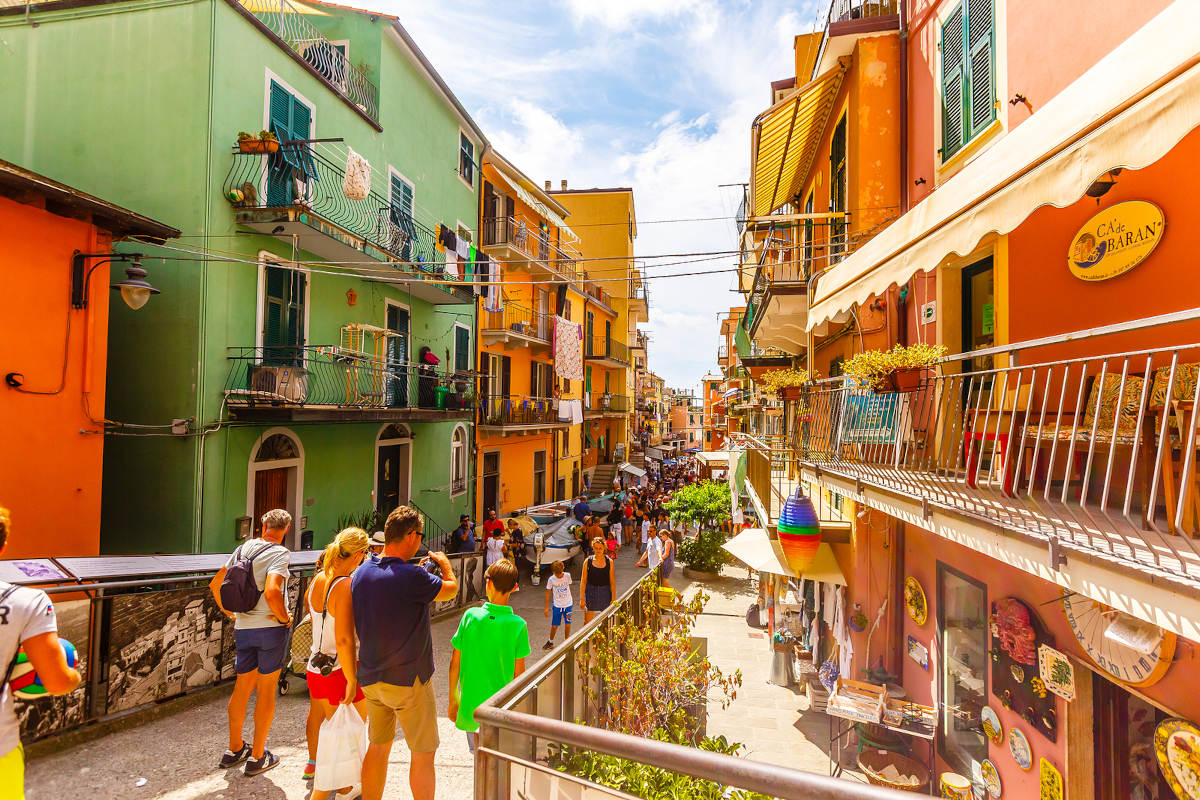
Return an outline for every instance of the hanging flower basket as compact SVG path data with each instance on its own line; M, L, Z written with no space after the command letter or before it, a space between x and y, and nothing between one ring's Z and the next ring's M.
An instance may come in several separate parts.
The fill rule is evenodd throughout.
M919 367L894 370L885 375L880 386L875 390L879 393L906 393L915 391L920 388L921 383L928 369Z
M947 351L945 346L920 343L908 346L897 345L886 351L871 350L858 353L845 363L842 373L862 385L882 393L910 392L919 389L925 375Z
M803 386L790 386L780 387L779 394L783 400L798 400L802 397Z
M238 134L238 148L241 153L258 154L270 154L279 151L279 141L273 132L263 131L256 137L244 131Z

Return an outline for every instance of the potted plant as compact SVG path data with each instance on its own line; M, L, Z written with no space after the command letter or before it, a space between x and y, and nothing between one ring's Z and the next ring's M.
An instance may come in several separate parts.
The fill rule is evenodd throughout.
M257 136L245 131L239 132L237 138L239 151L243 153L260 154L276 153L280 146L276 134L270 131L262 130Z
M855 355L843 366L843 374L878 392L910 392L919 388L922 378L947 351L944 345L916 344L907 346L897 345L886 351L870 350Z
M766 371L758 382L764 391L778 395L784 399L794 399L799 397L801 387L812 378L806 370L789 368Z

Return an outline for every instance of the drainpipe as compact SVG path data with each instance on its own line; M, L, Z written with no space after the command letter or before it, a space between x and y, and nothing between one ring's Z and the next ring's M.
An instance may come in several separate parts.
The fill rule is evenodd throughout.
M908 0L899 0L899 17L900 31L899 36L901 81L899 117L900 123L900 141L899 145L900 155L899 175L900 187L900 209L902 215L909 210L909 172L907 160L908 136L908 85L909 75L908 52L908 37L906 8Z

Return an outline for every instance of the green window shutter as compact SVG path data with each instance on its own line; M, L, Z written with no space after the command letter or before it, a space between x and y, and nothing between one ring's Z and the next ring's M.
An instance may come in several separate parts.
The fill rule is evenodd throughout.
M585 388L585 392L590 393L592 384L592 369L590 365L585 367L585 374L584 378Z
M965 144L965 132L967 91L964 85L965 41L965 8L960 4L946 21L941 32L943 133L942 144L942 161L948 160Z
M994 25L992 0L966 0L967 14L966 28L969 59L966 64L966 73L969 77L969 120L967 141L981 132L996 119L993 59Z
M266 266L265 271L265 283L266 289L262 343L266 350L265 355L272 356L271 348L278 348L285 345L284 334L287 301L286 296L286 271L276 267Z
M288 327L289 345L299 348L305 347L305 339L304 322L306 317L305 306L307 275L297 270L289 270Z
M293 138L291 134L291 118L292 96L277 83L273 80L270 85L269 114L269 126L281 141Z
M467 371L471 362L470 343L470 332L467 328L455 327L455 367L456 371Z

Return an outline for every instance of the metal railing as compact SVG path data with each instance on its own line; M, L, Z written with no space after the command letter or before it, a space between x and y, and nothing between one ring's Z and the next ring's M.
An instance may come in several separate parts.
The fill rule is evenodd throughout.
M636 280L631 277L630 284L630 300L636 302L642 302L649 305L649 296L648 287L643 278Z
M831 0L827 17L827 24L842 22L859 19L890 16L898 13L898 0Z
M601 412L626 413L633 409L630 396L593 391L584 395L584 408L594 412Z
M580 280L579 255L563 249L552 243L548 229L544 229L536 222L515 215L510 216L486 218L482 220L482 246L505 245L517 250L531 260L540 262L572 281Z
M379 93L376 86L363 71L352 63L347 55L345 47L333 44L306 19L304 13L287 0L231 0L261 23L284 45L293 50L346 99L374 121L379 119L378 99Z
M585 287L585 293L591 298L611 309L613 306L611 294L596 284L587 284ZM587 273L584 273L584 280L588 279Z
M626 364L630 364L630 354L628 346L610 336L596 335L584 341L584 358L608 358Z
M480 398L479 415L479 424L491 426L520 425L545 425L568 424L558 418L558 401L554 398L518 396L503 396L485 395Z
M729 356L730 351L727 345L722 345L718 347L717 360L720 362L726 360Z
M1200 343L1098 353L1092 338L1159 325L1200 319L1200 308L1187 312L953 356L923 376L913 391L882 393L832 380L810 385L800 405L794 448L799 462L989 520L1048 541L1052 553L1068 547L1179 579L1200 580L1200 484L1197 480L1197 450L1200 440ZM1018 360L1038 355L1043 359L1024 365ZM959 361L964 371L950 374Z
M546 342L550 342L551 332L550 316L515 303L507 302L499 312L483 310L480 314L480 328L484 331L504 331L513 332L539 339Z
M512 797L585 797L630 799L630 795L554 768L552 756L564 746L589 750L660 768L668 772L711 781L718 786L753 791L784 800L895 800L911 796L890 790L671 743L633 736L601 727L603 719L597 700L606 690L596 667L598 648L613 642L618 624L626 620L634 625L657 627L660 613L656 603L657 571L646 574L590 622L543 658L537 668L521 675L477 709L474 717L480 725L475 764L475 800L507 800Z
M235 407L265 407L280 406L397 409L411 408L464 411L474 408L471 375L441 374L432 366L413 362L382 360L333 346L228 347L230 366L225 388L226 403Z

